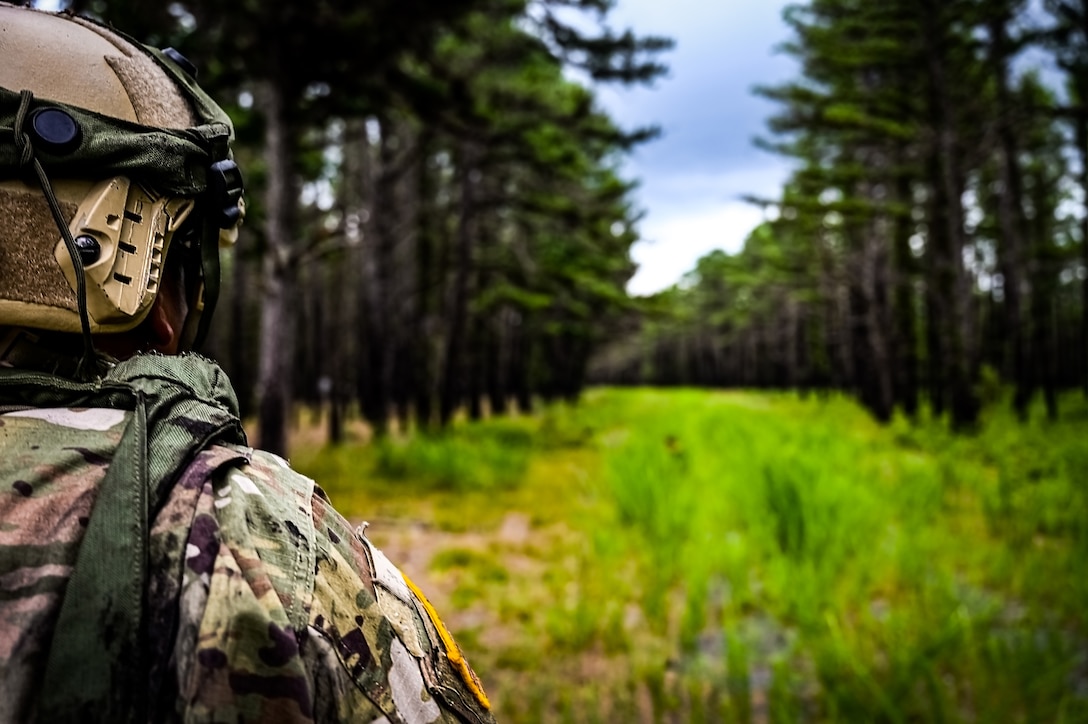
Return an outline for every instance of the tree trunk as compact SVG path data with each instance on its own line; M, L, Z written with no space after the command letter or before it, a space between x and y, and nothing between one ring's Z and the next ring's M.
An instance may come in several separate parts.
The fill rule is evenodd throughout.
M508 385L510 346L510 334L512 310L504 306L498 313L487 336L486 351L486 384L491 415L504 415L507 411Z
M512 384L516 404L518 412L524 414L532 413L534 407L533 403L531 378L532 338L529 333L529 318L526 313L519 313L517 324L512 331L513 339L511 345L512 349L509 378Z
M1081 382L1084 395L1088 398L1088 209L1080 222L1081 261L1083 272L1081 306ZM1082 87L1079 112L1076 119L1075 135L1080 156L1080 184L1082 191L1082 196L1088 204L1088 78L1080 78L1078 81ZM1088 28L1085 28L1085 38L1088 39ZM1084 12L1087 20L1088 12Z
M843 363L848 355L843 354L845 343L840 322L838 285L835 280L832 253L820 241L820 272L818 286L824 331L823 340L823 368L821 376L826 386L836 390L841 390L845 388L848 375L847 366Z
M915 263L910 244L912 233L912 223L909 213L902 213L893 220L893 238L895 265L892 286L894 290L893 312L895 329L893 355L895 362L895 401L912 420L917 415L918 397L918 343L913 271ZM911 184L908 175L900 174L895 181L897 202L911 208ZM906 153L900 153L897 163L902 164Z
M231 261L232 271L230 294L230 317L228 325L229 336L226 342L229 365L228 372L239 400L239 406L242 417L247 418L254 410L254 371L252 363L253 358L254 320L251 315L252 305L247 303L251 298L250 279L252 262L235 247Z
M874 368L876 418L883 422L890 422L894 408L894 395L892 341L894 326L888 294L890 286L890 260L883 232L873 227L876 223L875 219L870 225L866 241L866 287L870 302L870 329L871 358Z
M291 233L296 199L292 159L292 132L287 117L283 89L272 80L262 82L258 97L265 120L265 137L267 169L265 238L266 248L262 265L263 273L258 376L260 445L266 450L285 457L287 451L286 423L289 412L292 348L290 301L294 298L293 292Z
M460 163L460 203L455 260L454 279L448 303L447 335L439 415L441 424L448 424L465 393L465 340L468 324L468 298L470 290L470 276L473 264L473 241L475 221L475 187L479 173L475 165L475 151L467 141L462 147Z
M1074 133L1080 164L1079 182L1084 202L1088 206L1088 71L1088 64L1082 53L1072 66L1066 66L1074 109L1073 119ZM1083 394L1088 398L1088 212L1082 216L1080 225L1081 259L1083 277L1081 287L1081 363L1080 378ZM1088 47L1088 0L1081 0L1075 4L1071 3L1079 20L1078 30L1080 48Z
M1042 388L1048 419L1054 422L1058 417L1056 365L1057 361L1055 305L1054 292L1056 286L1053 271L1045 264L1040 264L1033 276L1033 286L1037 292L1032 297L1031 307L1033 338L1032 342L1034 362L1032 380L1033 385ZM1041 244L1046 241L1036 240Z
M1008 18L995 16L987 23L990 40L990 61L996 88L996 121L1000 148L1000 189L997 200L1000 237L1000 267L1004 283L1005 335L1012 357L1012 375L1015 382L1014 409L1021 421L1027 419L1031 390L1030 371L1023 310L1024 276L1024 237L1023 186L1018 157L1018 151L1012 119L1014 108L1009 96L1008 80L1009 42L1006 25Z
M417 300L412 321L410 342L414 348L411 359L414 370L415 385L413 403L416 424L425 428L432 426L435 409L435 398L439 383L438 366L435 359L439 278L435 263L436 231L434 202L437 195L436 185L428 168L432 139L425 129L419 140L420 150L416 164L416 193L417 199L415 265Z
M370 203L369 220L363 242L363 335L364 376L361 382L361 405L363 413L377 435L384 435L387 430L391 411L391 394L393 390L393 358L395 342L391 335L393 255L397 208L393 188L396 177L392 174L394 137L392 125L386 118L379 122L380 134L376 149L366 156L372 162L364 177L369 179Z
M328 439L330 444L336 445L342 443L344 438L344 425L345 389L344 370L345 348L348 335L345 317L347 302L344 259L347 255L346 251L328 264L325 294L327 311L321 333L320 348L323 352L321 357L318 384L328 409Z
M470 420L477 421L483 419L483 401L485 386L485 361L483 357L486 333L485 328L485 321L479 313L470 314L468 325L468 342L464 354L464 367L467 386L466 393L468 408L468 415Z
M930 228L932 246L931 281L934 285L937 317L947 398L951 405L951 423L955 429L971 428L976 423L980 407L974 388L975 366L972 355L974 340L971 297L972 288L964 264L965 234L962 203L964 181L956 123L948 86L947 29L943 23L941 3L936 0L920 0L920 7L929 86L929 124L934 137L930 184L934 200Z

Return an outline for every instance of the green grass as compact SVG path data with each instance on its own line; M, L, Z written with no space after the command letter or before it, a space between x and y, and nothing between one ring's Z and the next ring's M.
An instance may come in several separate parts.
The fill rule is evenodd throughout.
M525 474L532 437L526 426L504 421L497 421L485 426L466 426L455 435L418 435L406 440L383 440L376 445L376 472L388 478L413 481L415 485L448 491L485 490L515 486Z
M578 407L556 406L533 418L460 425L446 435L327 450L295 461L324 484L347 514L425 517L441 530L482 537L484 545L442 548L431 557L431 573L455 610L486 610L486 622L464 628L464 644L506 719L521 721L592 721L671 716L692 721L1088 721L1088 406L1076 396L1063 400L1063 422L1019 424L1000 407L989 410L977 435L956 437L932 419L879 426L847 398L686 390L595 390ZM515 511L531 520L532 535L514 545L495 536L504 516Z

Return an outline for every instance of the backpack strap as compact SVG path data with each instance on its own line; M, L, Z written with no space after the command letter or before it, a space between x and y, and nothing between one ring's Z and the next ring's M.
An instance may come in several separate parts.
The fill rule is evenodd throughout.
M219 443L245 446L246 439L238 417L236 397L220 367L196 354L176 357L142 355L117 365L104 379L84 384L39 373L0 369L0 405L28 405L36 407L105 407L131 411L131 418L103 480L67 588L54 634L36 716L41 721L100 721L133 722L146 720L147 704L142 685L148 670L144 616L148 559L148 526L180 474L203 448ZM246 448L237 448L237 457L224 460L223 465L246 459Z

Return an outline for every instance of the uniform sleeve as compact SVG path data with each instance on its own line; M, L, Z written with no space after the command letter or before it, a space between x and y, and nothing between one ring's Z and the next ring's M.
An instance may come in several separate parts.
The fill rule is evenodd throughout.
M422 593L360 533L355 533L313 482L289 469L285 461L259 452L248 465L222 467L205 484L197 500L185 548L175 653L178 685L178 714L186 721L367 722L493 722L490 705L476 675Z

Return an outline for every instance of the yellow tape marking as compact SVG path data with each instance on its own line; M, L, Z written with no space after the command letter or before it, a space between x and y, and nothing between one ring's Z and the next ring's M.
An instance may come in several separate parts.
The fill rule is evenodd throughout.
M491 709L490 701L485 693L479 680L468 664L459 647L447 629L436 611L423 593L407 576L402 574L407 585L423 606L435 627L446 649L447 658L457 669L463 681L473 693L480 704L487 710Z

